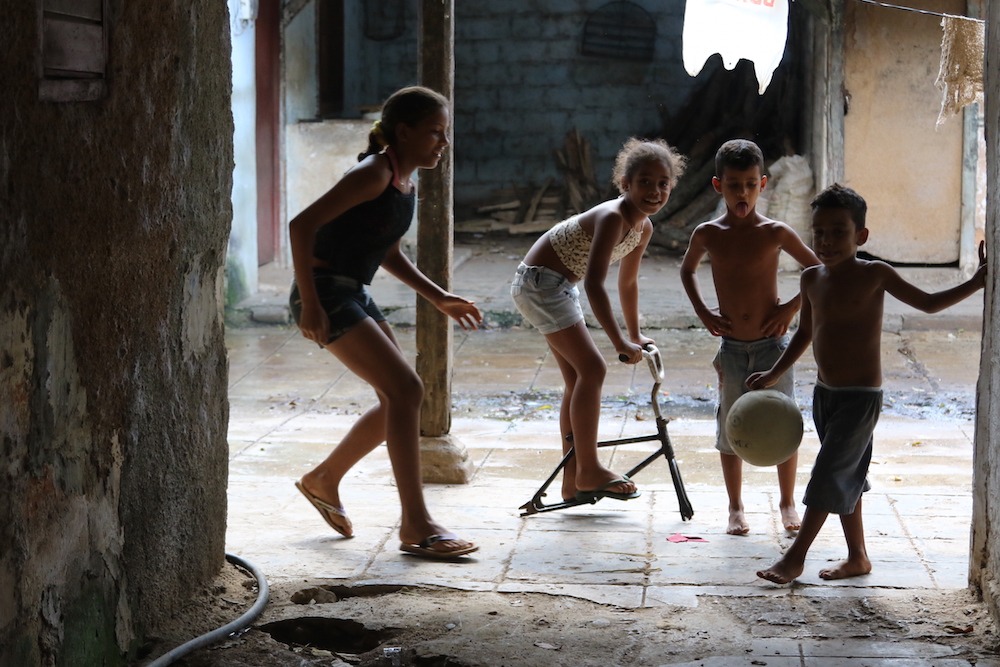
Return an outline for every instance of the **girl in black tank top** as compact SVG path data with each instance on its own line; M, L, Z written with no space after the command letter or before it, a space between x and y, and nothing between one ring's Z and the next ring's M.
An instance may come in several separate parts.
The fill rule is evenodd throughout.
M394 335L365 288L380 265L467 329L477 329L483 318L473 302L444 291L421 273L400 250L400 240L412 220L415 198L411 176L417 168L435 168L448 144L449 114L446 98L422 86L398 90L384 103L381 119L373 125L367 150L334 187L290 221L289 233L294 266L293 311L303 336L323 346L376 391L380 402L366 412L324 461L295 484L332 529L349 538L354 529L340 500L340 481L353 466L382 442L387 444L401 501L400 550L423 558L451 559L475 552L479 547L453 534L432 519L424 501L419 460L419 410L423 399L421 381L402 355Z

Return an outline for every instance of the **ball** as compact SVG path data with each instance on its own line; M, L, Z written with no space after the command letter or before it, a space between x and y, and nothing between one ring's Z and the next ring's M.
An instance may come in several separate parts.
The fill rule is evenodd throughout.
M728 414L725 426L727 436L733 451L745 461L756 466L771 466L784 463L795 453L801 442L803 431L803 421L801 412L793 399L779 391L766 389L747 392L734 402Z

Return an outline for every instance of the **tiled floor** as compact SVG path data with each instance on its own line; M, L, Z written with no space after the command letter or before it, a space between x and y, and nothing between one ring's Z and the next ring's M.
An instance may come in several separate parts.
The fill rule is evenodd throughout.
M662 398L664 413L695 413L671 421L668 428L695 514L692 521L682 521L666 464L656 462L636 477L645 495L631 502L605 500L596 505L520 518L519 510L558 461L557 377L537 335L525 331L496 334L486 342L475 334L457 344L454 388L459 404L451 432L468 447L476 472L470 485L428 485L426 491L436 519L482 546L480 553L465 566L417 561L397 551L398 503L384 446L362 462L346 480L342 494L358 535L349 541L332 534L291 483L319 461L372 399L371 390L290 329L271 328L232 330L228 336L231 354L230 505L228 548L257 563L271 578L322 577L500 591L563 590L566 594L625 607L688 603L708 587L736 595L770 595L791 589L762 582L754 572L776 558L792 539L777 523L774 472L747 466L744 498L753 531L743 538L724 535L726 497L720 483L711 420L697 417L700 407L674 407L671 392L698 393L705 379L678 384L671 368ZM876 488L864 498L865 523L874 570L870 576L824 583L815 574L824 563L844 557L843 540L835 516L816 541L795 594L869 595L899 589L946 589L966 586L970 513L971 423L960 421L915 422L895 416L880 423L871 478ZM655 432L648 397L650 379L642 366L630 370L617 365L609 376L602 435L609 438ZM623 469L656 447L654 442L601 450L614 468ZM800 453L799 487L803 489L818 442L808 431ZM702 355L713 343L693 334L688 343ZM666 537L676 534L701 537L705 542L669 542ZM403 330L399 337L412 356L413 335ZM686 372L705 374L692 362Z
M418 561L398 551L398 501L385 448L381 446L352 471L341 490L358 536L347 540L333 534L291 483L317 463L374 398L370 389L291 329L265 328L230 330L230 477L228 550L256 563L271 580L349 580L353 583L433 585L463 590L560 594L624 608L698 606L699 595L883 598L966 587L971 503L972 422L960 419L920 420L885 414L876 433L876 453L870 475L874 488L864 499L866 535L874 569L869 576L833 582L821 581L816 573L826 563L844 557L844 543L836 516L825 526L810 554L805 575L794 586L775 586L755 577L756 570L773 562L793 539L778 525L774 472L746 466L744 496L752 531L742 538L724 534L726 497L720 481L711 415L713 387L705 366L716 345L704 332L657 332L671 353L660 401L695 516L682 522L667 466L658 461L636 476L644 496L629 502L612 501L521 518L519 511L559 461L557 420L559 377L539 335L532 332L481 332L456 335L453 433L467 448L476 472L470 485L426 485L426 493L435 518L482 548L463 565ZM923 666L954 667L971 664L939 645L914 642L770 640L759 640L747 656L707 658L690 665ZM603 439L655 433L649 395L651 379L645 368L610 364L601 424ZM922 388L905 364L887 355L887 395L902 397ZM601 449L609 464L621 471L657 447L652 443ZM807 418L807 432L800 451L798 482L801 493L818 445ZM806 408L815 372L804 362L797 378L801 402ZM935 368L941 384L969 382L953 364ZM415 342L411 330L397 333L412 360ZM675 534L705 541L669 541ZM980 656L979 666L1000 664Z

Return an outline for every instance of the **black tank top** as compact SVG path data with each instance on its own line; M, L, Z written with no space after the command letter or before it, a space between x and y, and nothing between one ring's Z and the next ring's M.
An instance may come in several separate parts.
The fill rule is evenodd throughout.
M353 278L365 284L370 283L387 252L408 230L413 216L415 204L415 191L404 195L391 182L382 194L370 201L357 205L317 230L313 256L327 263L333 273Z

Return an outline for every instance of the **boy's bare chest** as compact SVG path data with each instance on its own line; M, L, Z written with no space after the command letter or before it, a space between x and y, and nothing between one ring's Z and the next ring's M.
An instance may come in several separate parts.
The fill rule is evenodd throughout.
M749 227L747 228L729 228L716 230L706 241L706 250L713 261L731 262L736 261L751 263L777 256L780 251L780 247L772 234L766 229L759 227Z
M881 321L885 292L860 283L853 283L841 285L833 283L818 285L810 289L808 294L814 315L814 320L835 323L854 324L861 326L870 321Z

